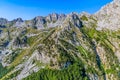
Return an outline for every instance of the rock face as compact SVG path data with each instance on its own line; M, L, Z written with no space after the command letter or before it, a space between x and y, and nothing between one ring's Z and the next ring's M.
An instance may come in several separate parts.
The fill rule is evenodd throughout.
M23 18L19 18L15 19L8 24L14 24L11 26L16 27L23 27L24 25L23 26L24 22L22 19Z
M120 12L119 14L120 8L120 1L118 0L114 0L114 1L101 8L102 9L93 15L84 12L80 14L73 12L69 14L65 15L66 14L58 14L54 13L50 14L49 15L44 17L42 16L38 16L30 20L23 20L20 18L15 19L11 21L9 21L3 18L0 18L0 73L0 80L21 80L24 78L28 80L41 75L40 75L38 71L45 70L49 70L41 76L46 76L47 76L47 72L49 73L48 71L52 70L56 71L57 70L62 71L59 73L65 72L67 71L63 71L68 69L68 70L66 74L72 74L72 76L68 77L67 75L67 77L71 79L78 80L81 76L82 80L86 79L91 80L119 80L120 68L120 31L120 26L119 22L120 18ZM51 80L58 80L57 77L52 77L54 74L57 75L57 73L52 73L51 72L52 76L50 76ZM75 72L71 72L69 71L75 70L76 67L76 71ZM32 75L32 77L28 78L25 77ZM37 71L39 75L36 76ZM64 77L65 76L59 75L60 76ZM76 76L74 78L74 75L78 75ZM79 71L81 72L76 72L77 71ZM73 68L71 66L75 67Z
M44 23L45 25L46 21L44 17L38 16L39 17L35 17L33 20L33 25L37 27L38 28L43 29L44 27Z
M75 26L79 27L79 29L82 25L82 22L81 22L77 13L72 13L66 17L70 18L70 22Z
M51 14L49 14L49 16L47 18L48 21L57 21L58 19L58 17L59 15L55 13Z
M120 19L120 12L119 14L120 10L120 0L114 0L114 1L102 7L100 11L98 11L95 15L97 16L98 20L98 28L96 29L103 29L104 28L112 30L116 30L120 29L120 21L119 23Z

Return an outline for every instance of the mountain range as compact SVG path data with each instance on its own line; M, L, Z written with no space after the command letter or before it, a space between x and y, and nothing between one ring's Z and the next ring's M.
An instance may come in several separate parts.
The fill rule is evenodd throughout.
M120 0L113 0L113 1L107 4L94 14L90 14L85 12L80 13L73 12L69 14L59 14L55 13L49 14L50 15L44 17L42 16L38 16L30 20L22 20L22 18L18 18L11 21L8 20L4 18L0 18L0 80L120 80L120 12Z

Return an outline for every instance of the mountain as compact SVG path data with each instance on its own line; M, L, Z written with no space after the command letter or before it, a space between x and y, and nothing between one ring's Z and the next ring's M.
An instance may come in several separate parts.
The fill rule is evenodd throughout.
M92 15L88 13L84 12L80 14L73 12L69 14L65 15L66 14L60 14L52 13L45 17L41 16L38 16L30 20L23 20L20 18L15 19L11 21L6 20L8 19L0 18L0 80L119 80L120 78L120 34L119 17L120 13L118 12L120 8L120 4L119 6L120 1L118 0L114 0L113 2L109 3L101 8L98 12Z
M117 30L120 29L120 24L119 19L120 21L120 15L119 10L120 12L120 0L112 0L114 1L102 7L100 11L98 11L95 15L97 16L98 20L98 27L99 25L98 29L105 28L113 30Z

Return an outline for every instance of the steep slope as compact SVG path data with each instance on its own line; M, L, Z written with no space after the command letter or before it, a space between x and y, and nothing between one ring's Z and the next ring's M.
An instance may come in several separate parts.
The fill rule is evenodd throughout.
M100 11L98 11L95 15L97 16L98 20L98 30L100 30L104 28L105 29L116 30L120 29L120 21L119 23L120 17L120 12L119 14L120 8L120 0L113 0L112 2L102 7Z

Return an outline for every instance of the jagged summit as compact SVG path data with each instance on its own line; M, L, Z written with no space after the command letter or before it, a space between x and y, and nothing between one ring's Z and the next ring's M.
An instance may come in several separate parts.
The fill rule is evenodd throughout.
M72 14L74 18L74 14L75 14L80 17L81 16L85 15L86 16L88 17L91 16L91 15L87 13L84 12L80 14L73 12L71 13L66 15L64 14L59 14L55 13L49 14L50 15L44 17L40 16L33 18L35 19L29 20L24 20L24 21L20 18L19 18L15 20L11 21L9 21L5 19L1 18L0 20L0 24L3 25L4 25L9 22L10 24L10 22L14 22L13 26L23 27L24 25L24 27L29 26L33 26L33 24L36 28L41 29L42 29L47 26L49 27L53 27L58 26L64 22L65 18L70 17L71 17ZM120 15L120 12L119 14L120 8L120 0L115 0L102 7L99 11L94 14L92 16L97 17L98 27L95 29L100 30L105 29L114 30L118 30L120 27L120 21L119 23L120 17L119 19ZM17 22L16 24L16 20L17 20Z

